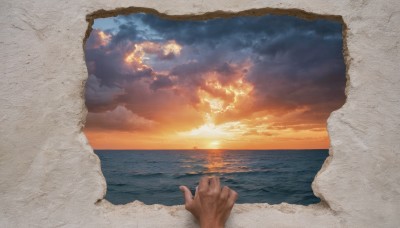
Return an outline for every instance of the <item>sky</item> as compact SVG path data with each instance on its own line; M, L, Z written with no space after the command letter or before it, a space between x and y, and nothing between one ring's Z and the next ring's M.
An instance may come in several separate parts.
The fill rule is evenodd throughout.
M326 122L331 112L341 107L345 101L345 67L342 51L341 23L325 20L305 20L294 17L273 15L220 18L200 21L163 19L151 14L138 13L129 15L95 20L92 31L85 45L85 57L89 75L86 84L86 105L89 111L84 131L94 149L306 149L329 148L329 139L326 129Z

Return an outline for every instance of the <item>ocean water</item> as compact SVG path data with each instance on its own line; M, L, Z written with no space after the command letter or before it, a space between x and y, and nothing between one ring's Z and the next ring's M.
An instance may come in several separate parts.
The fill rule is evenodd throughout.
M194 190L201 176L206 175L215 175L221 177L221 183L230 187L239 193L238 203L262 203L277 204L283 202L306 205L320 202L318 198L314 196L311 187L311 183L328 155L328 150L95 150L101 161L102 170L107 182L107 193L105 198L115 204L125 204L138 199L146 204L153 204L176 205L185 203L178 186L185 185Z

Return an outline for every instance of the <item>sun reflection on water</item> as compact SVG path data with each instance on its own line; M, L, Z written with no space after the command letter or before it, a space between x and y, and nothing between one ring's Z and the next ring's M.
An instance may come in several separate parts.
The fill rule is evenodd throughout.
M207 150L206 153L207 153L206 158L206 163L204 164L205 172L210 174L213 173L230 173L241 172L245 170L248 170L248 167L244 166L243 165L243 164L239 159L235 158L231 158L227 155L229 155L229 151L217 149L212 149L214 150Z

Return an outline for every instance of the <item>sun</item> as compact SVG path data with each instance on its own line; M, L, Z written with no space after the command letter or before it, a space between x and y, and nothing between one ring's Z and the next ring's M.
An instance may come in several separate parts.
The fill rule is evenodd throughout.
M219 149L220 145L220 141L214 140L215 141L211 141L209 145L211 149Z

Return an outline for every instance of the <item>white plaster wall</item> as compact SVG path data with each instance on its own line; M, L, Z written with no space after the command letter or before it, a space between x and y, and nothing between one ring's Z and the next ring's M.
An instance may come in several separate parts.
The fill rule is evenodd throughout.
M261 8L298 9L319 14L341 15L347 25L348 71L347 102L342 108L331 115L328 121L328 127L331 140L330 156L312 184L315 194L323 199L323 203L311 206L254 204L236 205L227 227L400 227L400 5L400 0L272 0L268 1L252 0L172 0L168 1L124 0L117 1L101 0L67 0L63 1L45 0L0 0L0 159L0 227L192 227L196 226L191 216L180 206L169 207L158 205L147 206L137 202L121 206L115 206L102 199L106 190L106 184L101 172L99 159L93 152L81 130L86 116L83 95L83 85L87 77L82 42L87 28L86 15L101 9L110 10L120 7L149 7L170 15L197 14L219 10L232 12Z

